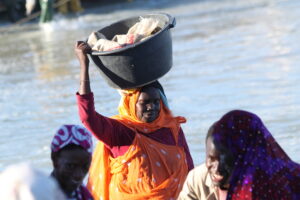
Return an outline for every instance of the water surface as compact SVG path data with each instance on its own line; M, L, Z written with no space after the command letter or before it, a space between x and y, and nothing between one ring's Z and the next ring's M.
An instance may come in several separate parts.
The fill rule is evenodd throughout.
M174 114L185 116L188 121L183 127L196 165L204 161L205 150L204 138L210 125L228 111L234 109L244 109L258 114L281 146L293 160L300 162L300 121L299 117L300 109L300 69L298 65L300 58L299 35L300 2L296 0L256 0L248 1L226 0L188 1L155 0L151 1L141 0L133 2L89 9L77 17L67 18L56 16L55 21L45 28L34 23L19 27L2 27L0 37L0 83L1 87L0 106L0 170L9 164L29 160L48 173L51 169L50 150L49 146L53 135L61 124L81 124L78 116L75 95L79 86L79 66L73 52L74 41L86 39L91 32L122 18L156 12L167 12L177 19L177 26L172 30L174 65L170 72L160 80L164 86ZM119 96L100 76L94 64L91 62L91 86L95 95L97 111L107 116L116 115Z

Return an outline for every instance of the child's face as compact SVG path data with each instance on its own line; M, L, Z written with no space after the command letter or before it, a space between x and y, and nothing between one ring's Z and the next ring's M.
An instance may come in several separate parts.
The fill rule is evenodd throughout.
M66 193L70 193L72 192L80 186L89 169L91 162L91 156L88 152L81 148L77 148L73 149L68 149L62 150L59 154L54 160L54 165L55 175L59 183L62 188Z

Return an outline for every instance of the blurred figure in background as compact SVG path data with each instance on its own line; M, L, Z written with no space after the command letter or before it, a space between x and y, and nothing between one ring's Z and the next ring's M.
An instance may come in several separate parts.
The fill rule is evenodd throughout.
M12 22L15 22L25 17L25 6L26 0L0 0L1 5L3 6L5 11L6 11L8 19Z
M30 165L26 163L11 165L4 170L0 175L0 199L3 200L66 200L64 195L54 179L35 169Z
M59 12L63 14L67 14L70 11L75 13L80 12L84 11L83 10L83 8L82 8L80 0L58 0L58 4L60 4L62 5L59 5L58 10Z
M33 11L36 5L36 0L26 0L25 6L26 10L26 16L30 16L28 15L32 14Z
M41 23L51 22L53 18L53 13L54 11L53 6L54 0L39 0L41 9L40 22Z

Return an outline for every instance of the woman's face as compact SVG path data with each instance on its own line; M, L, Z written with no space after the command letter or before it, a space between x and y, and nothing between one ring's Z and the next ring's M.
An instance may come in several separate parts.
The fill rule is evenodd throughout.
M227 150L223 148L219 148L217 149L213 141L212 136L211 136L207 138L206 145L206 165L208 169L209 174L214 185L221 188L222 189L228 189L229 185L229 180L232 172L233 166L233 160L231 154ZM218 150L218 149L222 149L223 150Z
M91 156L87 151L82 148L79 147L77 148L61 150L57 157L55 157L53 161L54 163L54 170L55 176L59 183L62 188L67 194L72 192L80 186L89 169L91 162Z
M158 89L153 87L148 87L150 88L145 88L140 94L138 100L136 104L136 114L139 120L140 120L143 122L149 123L152 122L158 117L160 109L160 94Z

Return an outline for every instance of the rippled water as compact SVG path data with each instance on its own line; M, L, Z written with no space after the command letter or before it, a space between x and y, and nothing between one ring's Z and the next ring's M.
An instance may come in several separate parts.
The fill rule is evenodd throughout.
M56 129L63 123L80 123L77 113L75 94L79 85L79 67L73 52L74 41L85 39L90 33L110 23L126 17L155 12L167 12L177 19L177 26L172 30L173 40L174 66L168 74L161 79L175 115L184 115L189 121L183 126L195 164L199 164L204 161L204 138L210 125L230 109L244 109L254 112L260 116L279 143L293 160L300 162L300 121L299 117L300 109L300 69L299 64L300 58L299 35L300 2L296 0L253 0L249 1L233 0L183 1L159 0L137 0L131 3L120 4L86 10L83 14L75 18L64 18L58 15L51 25L44 27L34 24L18 27L2 27L0 37L0 83L1 87L0 104L0 170L9 164L29 160L46 171L50 171L51 167L49 144ZM116 114L119 95L103 81L96 68L92 63L91 72L92 87L96 100L96 109L104 115L109 116Z

